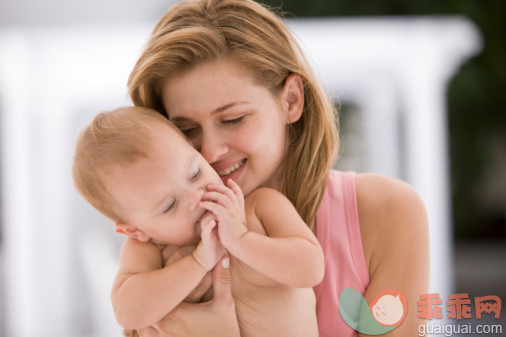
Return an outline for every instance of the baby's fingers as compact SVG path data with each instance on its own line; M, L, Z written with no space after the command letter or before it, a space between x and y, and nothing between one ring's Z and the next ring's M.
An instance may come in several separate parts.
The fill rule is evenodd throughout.
M216 226L216 222L215 220L211 220L209 221L203 225L205 229L205 231L211 233L212 229Z
M213 228L208 228L210 227L209 224L211 221L206 222L208 223L204 222L200 222L201 234L202 238L207 237L208 237L212 229Z
M201 223L201 238L204 244L207 245L210 241L212 237L212 231L215 226L216 226L216 222L213 220L210 221L206 223Z
M210 192L215 191L223 194L227 196L229 200L233 201L237 200L237 198L233 191L229 188L223 185L208 184L207 188Z
M231 207L232 201L229 197L224 194L220 192L214 191L209 191L211 192L206 192L203 194L202 201L213 201L227 208Z
M201 218L199 221L200 225L201 225L213 220L216 220L216 216L211 212L207 211Z
M210 234L210 239L217 251L221 251L221 247L222 247L217 227L216 227L214 228L213 228Z
M233 180L232 179L228 179L227 184L233 192L237 200L243 204L244 200L244 197L241 189L237 183Z
M221 215L223 214L224 207L217 203L210 201L201 201L199 204L199 206L213 213L218 219L219 220Z

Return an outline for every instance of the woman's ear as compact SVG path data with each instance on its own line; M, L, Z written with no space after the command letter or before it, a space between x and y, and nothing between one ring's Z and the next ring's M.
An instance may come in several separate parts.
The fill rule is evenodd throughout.
M283 105L286 109L287 123L290 124L295 122L299 120L302 114L303 109L304 105L304 88L302 78L297 74L291 74L286 79L282 94Z
M117 223L114 227L114 231L120 234L123 234L142 242L146 242L150 241L150 237L143 231L136 227L135 226L123 223Z

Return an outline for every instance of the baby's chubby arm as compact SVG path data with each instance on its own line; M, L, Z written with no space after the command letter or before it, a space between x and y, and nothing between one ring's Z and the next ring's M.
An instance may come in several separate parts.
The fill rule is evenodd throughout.
M119 270L114 281L111 298L117 321L123 327L127 329L139 329L156 323L171 311L184 300L222 256L224 251L219 242L214 220L208 221L202 224L202 239L193 253L180 259L173 263L164 267L161 250L156 244L140 242L132 238L126 239L121 250L120 257Z
M229 188L222 186L208 186L208 191L204 196L201 206L214 213L218 222L220 239L224 247L234 256L251 267L278 282L292 287L307 288L315 286L323 280L324 268L324 261L323 252L315 236L300 217L291 202L282 194L272 189L264 188L257 189L248 196L245 204L248 209L253 208L253 212L247 212L254 214L262 224L268 236L249 230L245 223L244 200L241 190L235 182L228 180Z

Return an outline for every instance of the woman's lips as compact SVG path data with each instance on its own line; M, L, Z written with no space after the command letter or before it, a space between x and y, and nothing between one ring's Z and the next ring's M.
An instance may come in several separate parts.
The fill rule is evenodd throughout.
M220 170L216 170L219 176L224 176L232 173L240 168L246 161L246 159L242 159L242 160L233 165L230 166Z
M246 166L247 159L242 159L242 160L235 164L223 169L217 170L216 170L221 179L226 186L226 182L230 179L236 181L244 170Z

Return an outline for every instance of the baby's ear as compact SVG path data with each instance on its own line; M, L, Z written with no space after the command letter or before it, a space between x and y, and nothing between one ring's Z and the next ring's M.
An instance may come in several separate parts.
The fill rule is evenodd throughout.
M114 231L120 234L123 234L142 242L148 242L150 239L148 235L143 231L136 227L132 225L123 223L117 223L114 227Z

